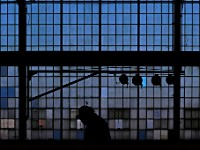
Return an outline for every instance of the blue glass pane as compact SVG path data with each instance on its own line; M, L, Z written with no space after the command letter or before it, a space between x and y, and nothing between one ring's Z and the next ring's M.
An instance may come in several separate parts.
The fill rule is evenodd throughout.
M7 66L1 66L0 69L0 76L7 76L8 69Z
M142 84L144 88L147 84L147 80L146 77L142 77L143 81Z
M1 87L1 93L0 97L7 97L7 88L3 87Z
M1 87L1 90L0 97L6 97L10 98L11 97L15 97L15 88L11 87Z
M31 104L32 108L38 108L39 106L39 101L37 100L33 100L31 101L32 105Z
M8 102L7 98L1 98L0 101L0 108L8 108Z
M139 131L139 139L141 140L145 140L146 136L146 132L144 131Z
M8 97L10 98L11 97L15 97L15 88L11 87L8 87Z
M60 138L60 130L54 130L54 138L55 140L59 140Z

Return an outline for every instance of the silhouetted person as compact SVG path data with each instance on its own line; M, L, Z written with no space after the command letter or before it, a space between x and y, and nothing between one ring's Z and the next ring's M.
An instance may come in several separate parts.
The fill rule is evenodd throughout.
M110 144L111 138L107 122L101 117L99 116L95 113L93 108L88 106L83 106L79 108L79 113L76 118L81 120L85 127L84 140L87 147L88 148L97 148L102 147L106 145L107 146Z

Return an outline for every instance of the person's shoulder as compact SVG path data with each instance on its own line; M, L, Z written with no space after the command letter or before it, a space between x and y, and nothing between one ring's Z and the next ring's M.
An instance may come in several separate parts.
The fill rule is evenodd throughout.
M106 120L100 116L99 115L95 115L95 120L100 123L103 124L107 124Z
M95 113L95 118L100 120L104 120L102 117L96 114Z

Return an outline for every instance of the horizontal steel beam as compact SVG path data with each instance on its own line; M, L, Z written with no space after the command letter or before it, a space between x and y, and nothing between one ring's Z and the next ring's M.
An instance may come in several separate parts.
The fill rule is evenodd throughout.
M189 66L200 66L199 60L200 58L200 52L145 52L140 52L26 52L22 53L16 52L0 52L0 64L3 65L13 66L17 66L21 64L24 64L28 66L55 66L59 65L68 66L100 66L98 65L105 66L137 66L135 65L144 66L172 66L176 65Z
M125 73L129 73L127 74L134 73L139 73L137 72L142 73L162 73L162 74L166 73L166 74L170 73L174 73L174 71L172 70L151 70L149 71L148 69L144 70L129 70L131 71L125 70L120 70L122 71L116 70L106 70L102 69L100 72L102 73L114 74ZM85 73L98 72L100 71L96 70L93 70L92 69L88 70L62 70L62 73ZM40 73L61 73L61 71L57 70L30 70L30 72L34 72L35 74ZM186 71L181 71L182 74L186 73L184 72ZM123 67L120 68L123 69Z

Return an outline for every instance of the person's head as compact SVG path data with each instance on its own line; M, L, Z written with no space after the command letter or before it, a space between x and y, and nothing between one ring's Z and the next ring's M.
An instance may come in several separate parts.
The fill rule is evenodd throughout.
M88 124L90 120L91 120L95 113L93 108L88 106L83 106L79 108L78 111L78 116L77 114L76 119L80 119L81 121L84 125Z

